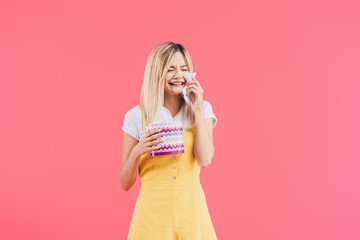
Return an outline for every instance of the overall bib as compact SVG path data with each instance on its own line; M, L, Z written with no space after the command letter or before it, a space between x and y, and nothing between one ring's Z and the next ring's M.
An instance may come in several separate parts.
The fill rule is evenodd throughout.
M208 210L205 196L199 179L200 169L193 153L195 136L195 128L188 128L183 131L184 143L184 153L168 155L150 156L150 151L141 156L139 166L139 173L141 181L141 187L134 210L128 234L127 240L217 240L217 239ZM140 105L142 113L143 130L145 135L145 129L144 112Z

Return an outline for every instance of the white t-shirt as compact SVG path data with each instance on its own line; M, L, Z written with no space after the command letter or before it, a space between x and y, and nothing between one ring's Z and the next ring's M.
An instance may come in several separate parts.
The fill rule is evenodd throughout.
M139 106L136 106L126 112L124 119L123 125L121 129L129 134L139 141L143 134L142 116L142 112ZM214 128L217 122L217 119L212 110L212 108L211 104L207 101L203 100L204 118L204 119L213 118L213 126ZM180 110L173 119L173 121L182 121L182 119L184 111L184 103L182 107ZM187 128L189 124L188 119L186 119L184 124L183 129ZM161 107L165 108L166 107L160 106Z

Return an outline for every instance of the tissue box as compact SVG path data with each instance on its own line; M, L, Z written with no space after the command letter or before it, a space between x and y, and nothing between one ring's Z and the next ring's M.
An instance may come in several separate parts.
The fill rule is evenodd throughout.
M151 131L155 129L159 129L166 134L161 137L159 137L166 141L162 143L160 143L161 148L157 150L151 151L150 154L151 156L166 155L182 153L184 153L183 130L182 125L182 121L172 121L174 122L159 123L147 124L146 127L146 132L147 132Z

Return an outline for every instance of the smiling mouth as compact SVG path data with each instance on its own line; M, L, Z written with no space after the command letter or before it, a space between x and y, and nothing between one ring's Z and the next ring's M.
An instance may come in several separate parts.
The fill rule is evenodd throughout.
M168 83L173 86L178 86L186 84L183 82L181 83Z

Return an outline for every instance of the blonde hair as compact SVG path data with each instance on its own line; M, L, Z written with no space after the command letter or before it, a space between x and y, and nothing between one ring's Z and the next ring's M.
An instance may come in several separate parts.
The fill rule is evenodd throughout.
M153 123L158 106L164 106L164 93L165 77L166 73L170 67L172 59L176 52L180 51L184 57L185 61L188 66L188 71L193 73L193 67L192 62L190 56L188 52L181 44L177 44L173 42L165 42L155 47L151 52L148 57L145 69L144 78L141 90L140 97L140 104L144 106L146 119L146 124ZM189 121L189 127L193 129L195 122L195 112L194 107L192 103L188 104L184 100L181 104L185 104L184 109L184 114L182 120L183 126L187 117Z

